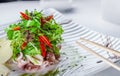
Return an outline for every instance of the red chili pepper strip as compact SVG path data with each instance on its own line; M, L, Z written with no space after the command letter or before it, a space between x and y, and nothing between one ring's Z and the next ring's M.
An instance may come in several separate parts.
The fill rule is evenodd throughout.
M46 57L46 51L44 43L41 39L40 37L39 39L41 51L43 53L41 53L44 58Z
M41 25L42 27L46 22L46 20L41 17L40 19Z
M45 44L51 48L52 48L52 46L49 40L46 36L42 35L43 36L39 36L39 37Z
M23 19L28 20L30 19L25 13L21 12L20 13Z
M18 27L14 27L13 30L15 31L20 30L20 26L16 26Z
M53 20L53 15L52 15L48 16L48 17L44 19L43 17L40 18L41 26L43 26L46 22L51 20L52 18Z
M25 50L23 49L27 46L27 42L23 42L23 43L20 48L22 49L20 50Z
M53 19L53 15L51 15L47 17L46 20L47 21L51 21L49 20Z

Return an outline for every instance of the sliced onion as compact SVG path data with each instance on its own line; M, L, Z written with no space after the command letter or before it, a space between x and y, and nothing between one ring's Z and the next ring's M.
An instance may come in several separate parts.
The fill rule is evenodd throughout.
M34 65L42 65L43 61L42 60L38 60L35 58L28 55L26 55L27 59L31 61Z
M20 54L16 60L19 61L23 58L23 55L21 51Z

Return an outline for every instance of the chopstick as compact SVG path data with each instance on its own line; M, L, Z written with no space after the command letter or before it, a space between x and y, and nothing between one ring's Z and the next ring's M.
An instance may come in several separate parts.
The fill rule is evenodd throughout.
M114 68L120 71L120 67L113 63L114 63L106 58L105 58L102 56L98 54L94 51L86 46L80 43L80 42L78 42L78 41L76 42L78 45L81 46L81 48L85 49L86 51L101 59L102 61L106 62L108 64ZM96 45L98 43L94 44L94 42L92 42L94 45ZM84 40L86 42L86 40L83 39L81 39ZM87 40L88 43L88 40ZM91 42L91 41L90 41Z
M102 49L113 54L117 56L120 56L120 52L117 51L109 48L107 48L104 46L94 42L88 40L83 38L80 38L80 40L88 43Z

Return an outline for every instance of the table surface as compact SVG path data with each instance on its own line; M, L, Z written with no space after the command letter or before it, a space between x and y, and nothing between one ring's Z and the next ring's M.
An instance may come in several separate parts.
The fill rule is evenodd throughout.
M116 37L120 37L120 33L119 35L120 30L118 29L120 29L120 25L114 24L106 21L102 18L101 7L101 0L75 0L77 1L73 1L74 10L73 12L69 12L67 13L63 12L64 15L69 18L72 19L76 22L91 29L92 30L106 34L111 35ZM16 21L18 19L19 15L18 13L21 11L23 11L26 9L32 10L35 9L41 10L42 8L39 1L17 1L17 2L1 3L0 4L0 26L8 23ZM98 74L94 75L95 76L119 76L120 73L117 71L111 68L105 71L103 71ZM54 1L53 3L54 7L57 6L58 6ZM44 6L48 6L52 5L48 3L49 4L44 5L43 3Z

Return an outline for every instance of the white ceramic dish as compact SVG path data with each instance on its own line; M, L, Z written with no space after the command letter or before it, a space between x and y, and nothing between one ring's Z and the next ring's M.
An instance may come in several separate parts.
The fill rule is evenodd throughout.
M60 73L59 75L62 76L84 76L89 75L89 76L105 69L109 67L108 65L107 65L99 59L88 53L84 50L79 47L79 46L74 42L80 38L80 37L85 38L98 43L108 47L116 50L120 50L120 40L117 38L112 37L110 36L104 35L100 33L93 31L92 31L85 27L76 23L68 18L67 18L57 11L53 9L46 9L45 11L44 9L44 14L49 15L49 14L53 14L56 21L61 24L64 30L64 34L62 36L64 40L64 44L63 42L62 47L61 54L62 52L61 61L58 67L59 67ZM108 53L93 46L86 44L88 46L95 50L96 52L113 61L115 61L114 62L119 60L119 58L115 58L117 57L111 54L108 54ZM4 28L8 26L8 24L0 27L0 38L4 37L6 36L4 30ZM11 72L10 76L18 76L19 73L17 72ZM83 60L84 55L87 58L84 58ZM82 55L83 57L81 57ZM65 53L67 54L64 54Z

